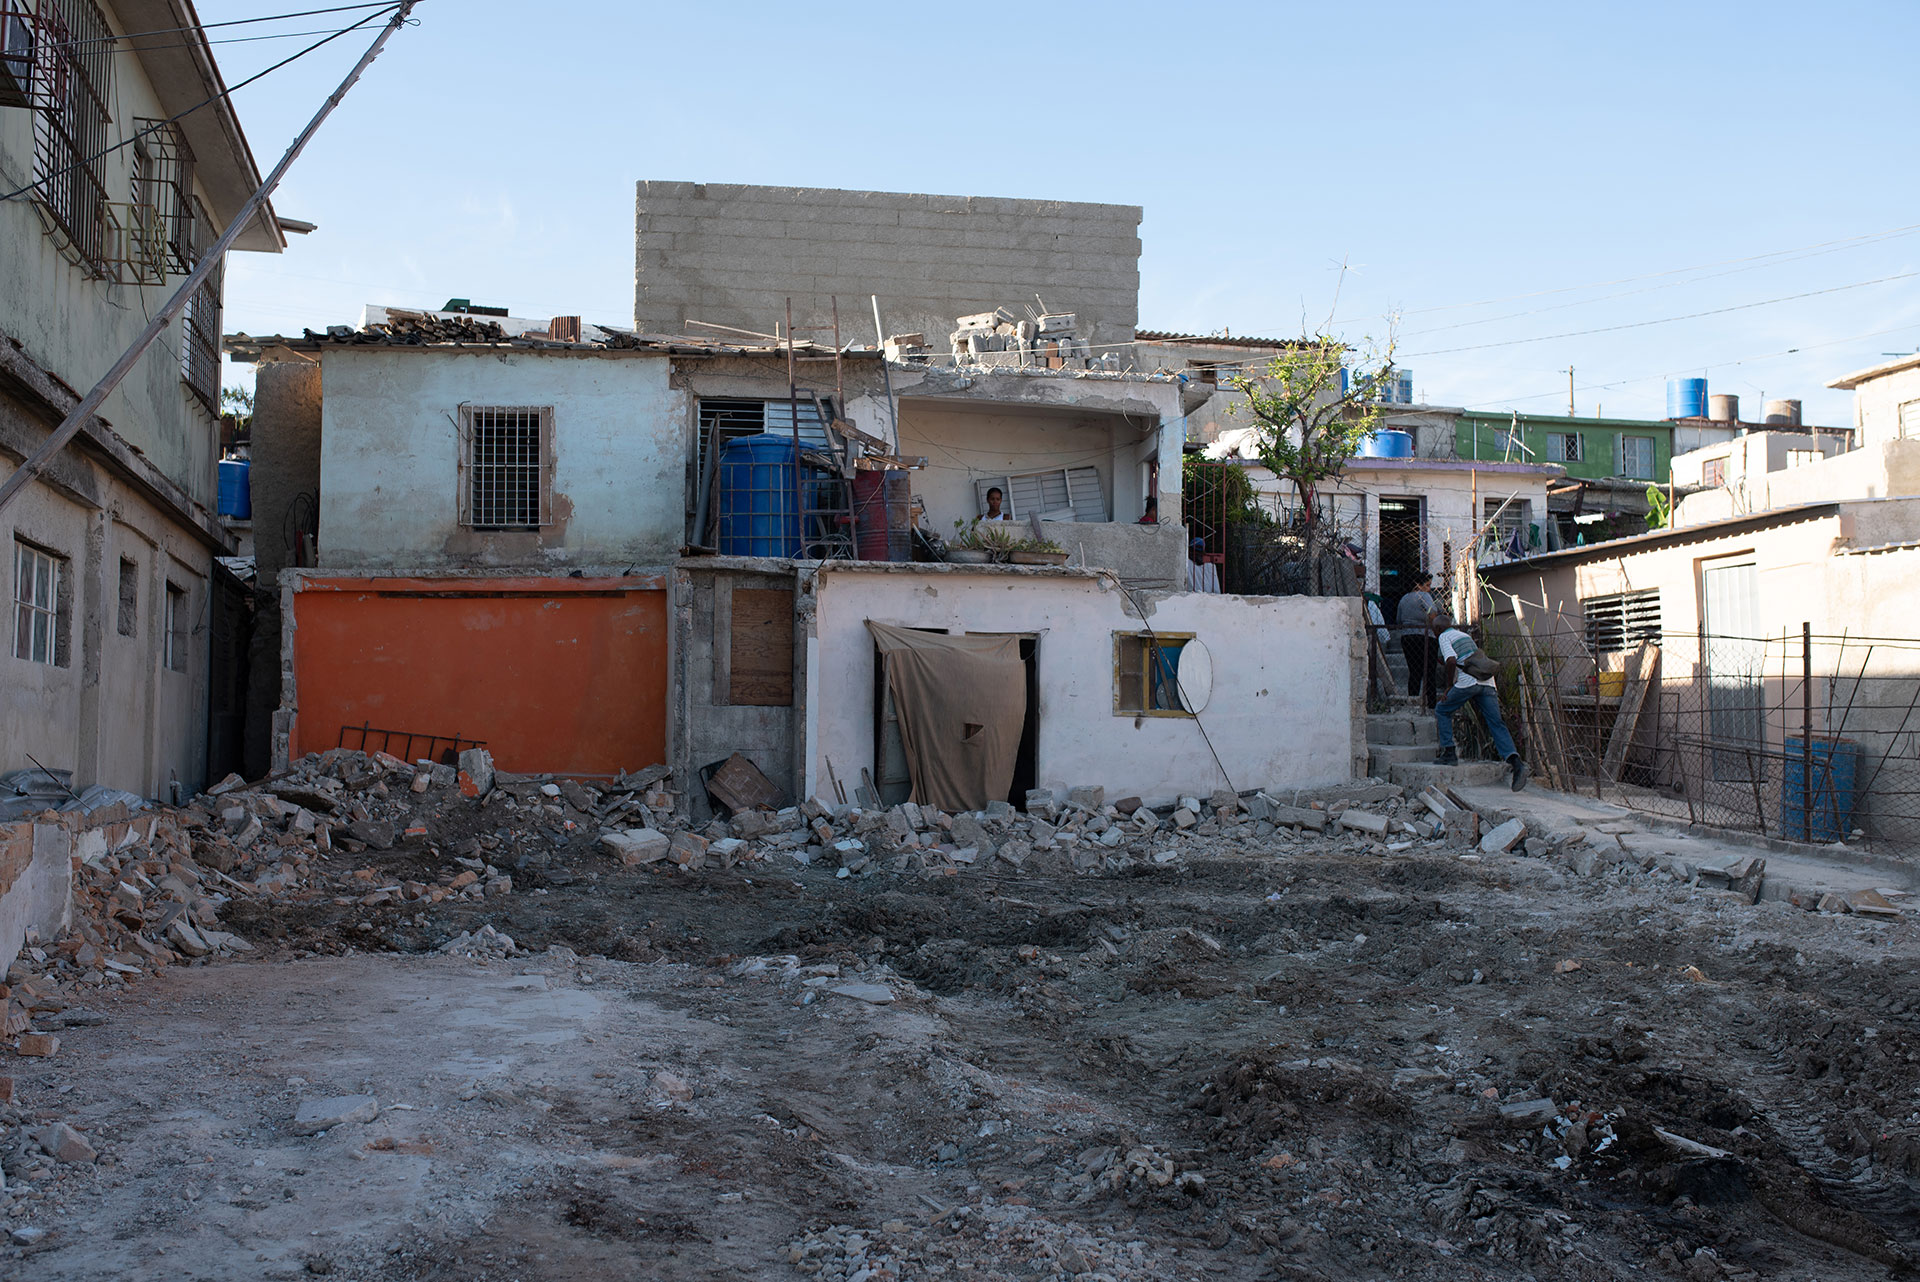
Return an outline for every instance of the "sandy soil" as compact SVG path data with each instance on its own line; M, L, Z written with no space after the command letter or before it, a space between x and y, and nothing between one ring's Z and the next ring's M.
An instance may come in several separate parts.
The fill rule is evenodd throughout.
M1530 856L1465 859L1434 843L1384 857L1334 841L1221 840L1192 843L1177 862L1081 876L852 876L784 865L691 872L547 860L518 865L513 895L419 912L400 905L234 906L255 956L179 967L90 1002L54 1059L9 1059L19 1095L4 1136L15 1239L0 1274L41 1280L340 1277L385 1280L1061 1278L1879 1278L1907 1270L1915 1253L1920 1087L1912 925L1745 903L1625 866L1585 879ZM83 1132L100 1158L22 1173L23 1130L57 1120ZM373 1094L379 1117L302 1137L289 1124L303 1099ZM526 955L486 960L424 951L484 923L512 935Z

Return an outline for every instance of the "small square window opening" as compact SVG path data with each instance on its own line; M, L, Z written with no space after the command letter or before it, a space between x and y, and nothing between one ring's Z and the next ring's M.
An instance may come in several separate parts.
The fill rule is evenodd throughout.
M1188 717L1194 715L1185 708L1178 677L1180 654L1187 642L1193 640L1193 634L1147 633L1114 633L1115 714L1119 715Z

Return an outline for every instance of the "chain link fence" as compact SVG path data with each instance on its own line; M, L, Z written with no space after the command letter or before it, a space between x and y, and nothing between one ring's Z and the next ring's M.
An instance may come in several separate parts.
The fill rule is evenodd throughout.
M1771 636L1744 637L1606 628L1535 630L1490 633L1486 648L1503 661L1502 711L1542 783L1674 818L1806 843L1846 842L1897 855L1920 854L1920 639L1816 635L1807 630Z

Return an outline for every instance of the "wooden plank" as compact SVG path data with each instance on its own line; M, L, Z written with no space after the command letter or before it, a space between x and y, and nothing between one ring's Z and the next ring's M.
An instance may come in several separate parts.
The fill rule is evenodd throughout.
M1659 656L1659 647L1650 641L1642 641L1629 658L1626 670L1627 682L1602 762L1602 772L1607 779L1617 782L1623 770L1625 759L1636 733L1651 677Z
M729 644L728 703L738 706L788 707L793 700L794 633L793 629L794 597L791 589L734 589L731 595L731 630Z

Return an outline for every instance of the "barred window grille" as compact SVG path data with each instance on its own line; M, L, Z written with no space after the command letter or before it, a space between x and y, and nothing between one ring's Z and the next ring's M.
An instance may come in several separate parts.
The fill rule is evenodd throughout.
M1584 436L1578 432L1553 432L1548 435L1546 443L1548 460L1554 462L1580 462L1584 460Z
M216 264L193 295L183 314L181 351L182 377L197 399L214 415L219 415L221 321L224 263ZM193 203L203 217L200 226L205 227L204 212L197 200Z
M34 17L33 67L30 96L34 110L36 194L64 251L95 274L105 274L109 218L107 190L103 178L111 121L113 43L110 28L92 0L42 0Z
M1644 640L1659 641L1663 632L1659 589L1649 589L1640 591L1596 597L1582 603L1587 644L1596 653L1622 652Z
M550 524L552 409L541 407L465 407L461 408L465 474L462 486L462 523L480 530L531 530Z

